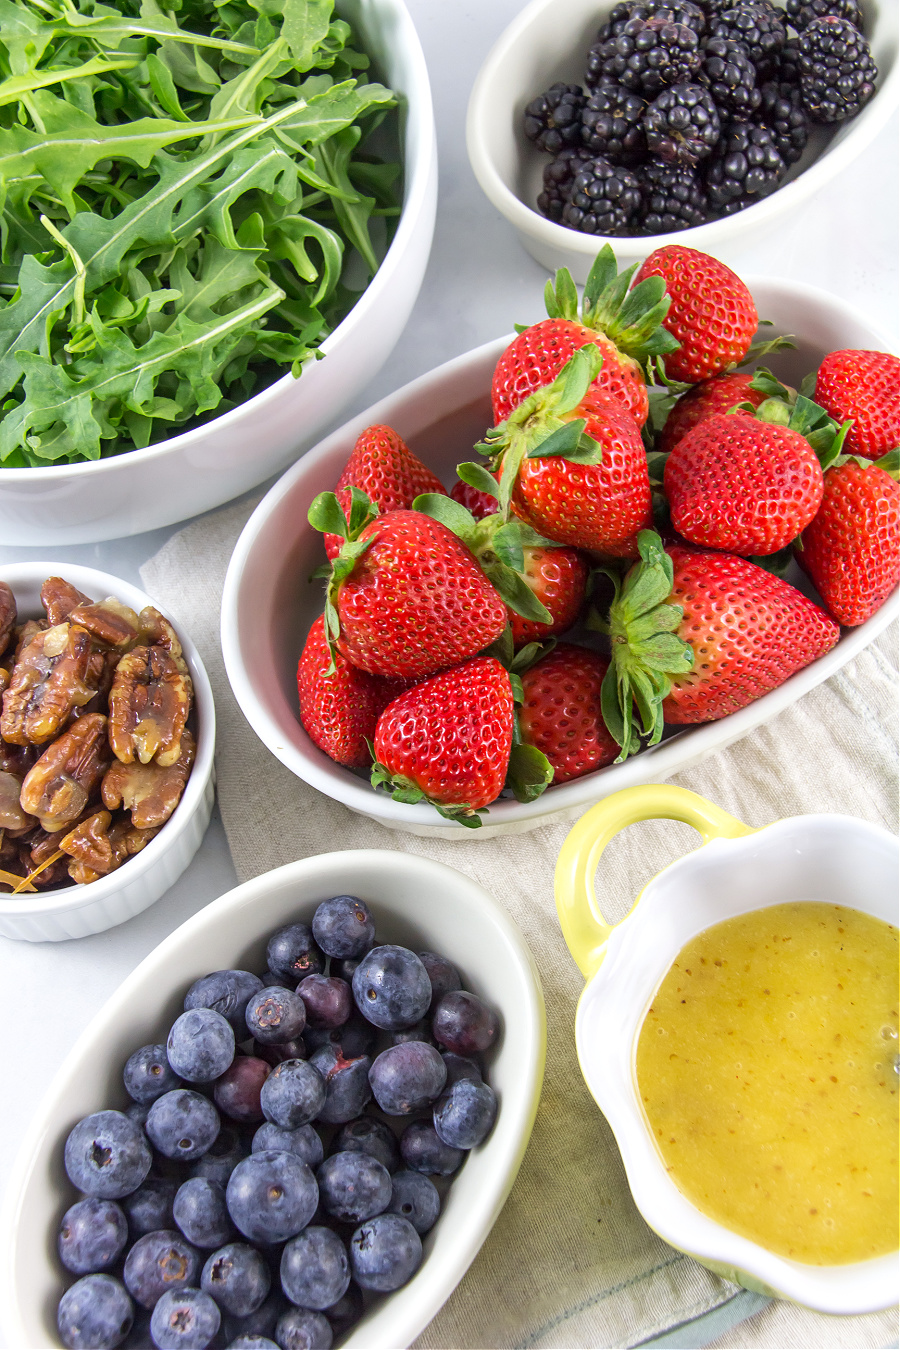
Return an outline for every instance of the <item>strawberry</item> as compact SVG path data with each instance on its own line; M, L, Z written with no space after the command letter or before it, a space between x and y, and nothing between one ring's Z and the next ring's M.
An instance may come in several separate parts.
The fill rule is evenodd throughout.
M844 443L845 452L874 460L900 445L900 357L885 352L858 350L842 350L828 354L820 365L816 378L814 398L839 424L853 418L853 424Z
M596 389L624 404L640 427L648 416L648 394L641 362L670 350L675 345L660 326L668 306L662 284L655 282L627 293L636 264L618 276L612 247L605 245L595 260L585 284L580 317L576 287L567 268L556 272L555 283L547 282L545 298L549 318L524 329L505 350L495 369L492 384L492 403L495 422L505 421L527 396L543 385L550 384L578 348L593 342L604 358L595 378Z
M607 729L601 713L601 688L609 663L607 658L588 649L567 643L560 643L522 674L523 702L518 715L522 739L545 754L553 769L553 783L560 783L582 776L613 762L620 748Z
M900 485L896 480L896 453L878 464L842 455L825 474L824 494L820 509L802 536L802 548L796 558L813 581L827 609L841 625L854 626L864 623L878 609L900 579Z
M756 409L768 395L764 390L754 387L753 382L757 377L751 372L735 372L714 376L691 387L677 400L668 415L659 437L657 448L660 453L668 453L673 450L678 441L703 420L720 413L725 413L742 403L750 403Z
M375 675L419 680L475 655L503 632L507 618L506 606L470 552L448 527L416 510L398 510L371 519L372 505L354 486L349 521L332 493L321 493L310 507L309 518L315 528L344 535L345 541L333 563L327 591L325 622L328 640L354 666Z
M298 664L297 679L301 722L310 739L333 760L348 767L369 767L372 759L368 743L373 739L378 718L383 710L405 687L400 681L382 679L355 668L339 652L336 656L332 673L328 674L332 656L325 634L324 614L312 624Z
M823 494L823 473L816 453L800 431L741 412L717 414L702 421L678 441L666 460L663 479L674 529L692 543L744 555L770 555L787 546L814 517ZM782 410L786 405L774 399Z
M372 786L389 786L396 801L407 802L430 801L441 814L471 827L481 825L477 813L498 797L504 785L513 740L514 706L510 677L500 662L492 657L477 657L425 680L391 702L378 719L374 742L376 761L372 771Z
M638 426L621 405L591 388L601 358L595 345L589 344L578 349L551 385L535 391L498 426L492 429L478 449L491 456L492 471L500 470L500 510L505 513L511 508L539 533L557 542L612 556L631 556L636 550L635 533L649 523L651 500L646 458Z
M640 283L654 277L662 278L671 303L662 325L681 345L663 357L667 379L696 383L722 372L745 357L759 323L756 306L746 285L732 270L711 256L681 245L672 245L656 250L647 257L637 272L635 282Z
M636 732L643 731L654 745L661 738L663 723L685 724L716 720L743 707L782 684L789 677L828 651L838 641L840 629L830 616L791 585L741 556L673 546L664 550L658 535L648 530L639 536L641 559L617 585L607 624L595 618L592 625L610 634L613 661L604 683L603 706L606 724L621 747L620 760L638 748Z
M562 547L532 547L524 549L524 580L550 614L552 620L548 623L528 620L510 608L509 616L514 644L517 649L530 642L563 633L573 626L577 619L584 601L589 571L588 561L577 549Z
M416 495L427 492L444 493L445 489L434 473L410 451L398 433L387 425L375 425L364 430L358 438L348 461L338 480L335 492L345 511L349 505L349 487L355 486L365 492L381 513L410 507ZM339 534L325 534L324 543L327 556L330 562L338 553L343 541Z
M498 506L496 494L483 491L459 478L452 486L449 494L452 499L468 510L476 521L481 520L497 512Z

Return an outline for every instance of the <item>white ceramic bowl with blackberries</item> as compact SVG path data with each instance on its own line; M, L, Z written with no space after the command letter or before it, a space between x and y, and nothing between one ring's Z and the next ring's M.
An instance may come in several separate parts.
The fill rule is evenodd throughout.
M260 1331L283 1345L294 1322L312 1346L389 1347L409 1345L434 1316L466 1271L502 1208L526 1148L540 1095L545 1047L544 1002L535 963L511 918L478 884L440 863L392 851L362 850L307 857L238 886L186 922L137 967L82 1035L35 1115L15 1171L0 1231L0 1316L8 1347L170 1344L167 1317L219 1328L190 1342L197 1347ZM118 1319L109 1333L85 1339L82 1293L107 1296ZM363 1183L368 1217L358 1217ZM373 1100L365 1102L370 1060ZM355 1005L347 1017L347 982ZM423 1099L408 1100L412 1084Z
M636 260L669 243L684 244L730 261L740 249L787 222L793 211L854 161L872 141L897 106L900 93L898 6L891 0L859 0L862 29L878 74L860 76L875 88L856 113L828 123L815 121L806 111L800 119L785 106L775 112L775 97L768 86L794 77L789 60L770 69L755 50L749 76L728 72L733 87L750 86L741 108L729 108L715 89L713 117L728 126L744 118L764 131L746 144L733 139L727 150L762 170L757 178L746 183L730 177L712 204L706 201L713 160L725 154L700 145L693 179L676 180L647 165L676 157L689 168L693 153L678 118L694 119L697 94L673 98L669 90L702 85L703 69L681 70L635 36L630 59L647 61L650 77L626 76L636 112L604 102L600 125L580 108L562 108L559 128L551 111L530 133L555 132L546 151L526 135L525 110L556 84L576 86L587 99L608 73L597 55L588 83L588 56L614 9L614 0L533 0L504 31L484 61L472 89L467 116L467 149L476 178L491 203L513 226L527 252L551 270L565 265L582 284L599 247L611 241L621 261ZM612 163L579 185L599 205L585 231L562 222L575 188L572 150ZM555 185L541 210L537 198L548 189L543 171L552 164ZM647 114L662 94L662 104L652 112L654 150L647 147ZM680 83L656 84L655 73L665 64ZM856 0L835 0L834 15L849 13ZM628 225L607 213L627 202ZM789 15L787 51L794 50L798 38ZM671 222L675 211L683 223L677 230ZM707 37L700 36L696 49L702 54ZM789 8L798 13L801 0L790 0ZM828 102L814 104L831 116ZM770 157L772 136L779 159ZM770 0L779 12L786 0ZM604 59L615 61L617 53L609 49Z

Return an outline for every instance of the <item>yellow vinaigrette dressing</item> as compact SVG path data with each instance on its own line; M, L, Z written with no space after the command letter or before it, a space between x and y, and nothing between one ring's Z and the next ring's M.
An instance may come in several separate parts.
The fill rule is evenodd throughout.
M675 1185L705 1214L778 1254L812 1265L844 1264L889 1253L898 1247L898 928L856 910L820 902L778 904L727 920L704 931L683 948L664 979L643 1022L637 1046L636 1073L642 1103L660 1153Z

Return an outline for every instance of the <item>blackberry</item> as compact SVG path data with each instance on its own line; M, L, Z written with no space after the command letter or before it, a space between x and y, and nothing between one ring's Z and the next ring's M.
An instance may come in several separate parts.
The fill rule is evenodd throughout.
M759 118L772 134L775 145L787 165L792 165L801 157L809 138L809 120L802 104L799 86L783 81L764 83L761 89L761 102Z
M648 106L643 121L649 152L666 163L678 163L692 166L711 153L720 135L720 119L715 105L709 93L699 84L682 83L665 90Z
M561 222L564 207L570 199L576 174L591 158L590 154L582 148L570 148L563 151L543 168L543 189L536 200L538 208L549 220Z
M699 68L702 57L699 34L688 25L672 21L669 10L661 9L646 19L637 17L630 19L619 35L600 45L599 51L601 82L618 82L636 93L652 96L663 88L688 81Z
M814 121L825 123L841 121L853 116L873 96L878 72L865 37L847 20L830 17L814 20L801 34L797 42L801 95L804 106Z
M728 123L723 129L721 140L706 169L707 198L714 211L728 215L756 202L774 191L786 172L787 167L767 127L750 123Z
M738 120L750 117L760 105L761 95L757 85L756 70L743 45L723 38L712 38L706 44L699 79L708 88L720 114Z
M774 75L778 67L780 54L786 42L786 33L782 17L783 11L778 11L766 0L739 0L732 8L724 11L719 20L712 25L710 37L720 37L730 41L739 42L745 46L760 78L765 79Z
M586 96L579 86L559 82L530 102L524 113L524 130L527 138L548 153L555 155L568 146L577 145L581 137L581 118Z
M660 160L650 159L636 170L642 193L642 202L639 220L641 232L645 234L661 234L693 227L705 223L710 214L704 189L695 171L691 167L674 164L667 164Z
M587 101L582 114L582 142L592 155L601 155L613 163L630 166L646 158L646 142L641 122L646 106L646 101L623 86L614 84L600 86Z
M772 78L778 82L795 85L799 90L800 78L800 56L796 38L787 41L780 54L778 69Z
M799 33L816 19L831 16L841 18L846 20L862 31L864 26L862 13L857 0L786 0L785 8L789 22Z
M625 166L615 166L601 156L589 160L575 176L570 199L563 208L562 223L570 228L589 234L610 235L623 235L630 232L640 207L641 195L638 180Z

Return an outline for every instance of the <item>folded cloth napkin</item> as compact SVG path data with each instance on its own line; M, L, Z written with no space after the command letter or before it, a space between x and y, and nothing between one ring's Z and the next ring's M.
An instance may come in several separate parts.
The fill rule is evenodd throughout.
M540 970L546 996L548 1039L544 1089L531 1142L509 1200L469 1272L416 1343L423 1347L621 1347L637 1345L731 1304L736 1318L761 1304L658 1239L633 1204L613 1135L586 1089L576 1058L572 1021L583 982L561 938L553 900L553 872L570 820L549 824L528 834L481 840L462 830L460 840L430 840L385 828L325 797L293 776L256 738L234 700L224 671L219 642L219 610L224 575L234 544L256 501L244 500L199 519L174 536L141 570L145 587L193 637L212 680L218 715L218 801L237 873L242 881L297 858L337 848L385 848L437 858L474 878L505 905L522 930ZM779 817L820 811L847 813L895 828L897 769L897 668L895 636L886 636L773 721L673 780L711 799L750 825L761 826ZM649 822L621 833L604 853L599 879L607 918L621 918L647 879L699 841L691 828L674 822ZM897 1336L892 1313L831 1320L779 1302L771 1340L764 1327L750 1345L884 1347ZM740 1326L721 1344L742 1345ZM767 1306L751 1322L771 1314Z

